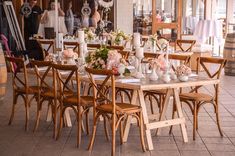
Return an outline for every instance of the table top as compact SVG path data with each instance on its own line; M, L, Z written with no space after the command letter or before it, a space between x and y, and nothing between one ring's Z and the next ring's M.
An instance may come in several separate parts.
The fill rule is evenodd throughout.
M177 79L175 80L171 80L170 82L166 83L160 79L156 80L158 81L153 81L149 80L149 74L144 76L147 78L141 79L137 79L133 77L129 76L128 77L120 78L118 75L116 78L116 84L115 82L116 87L121 88L135 90L149 90L166 89L179 88L195 86L208 85L217 84L221 81L217 79L212 79L205 77L197 76L189 77L189 80L186 82L181 82L181 81ZM98 76L94 78L96 82L101 84L103 81L105 77L103 76ZM90 81L87 75L81 75L81 81L87 82L91 82ZM35 74L35 73L33 69L29 69L28 72L31 75ZM40 74L42 74L46 71L44 70L40 70ZM65 77L67 76L66 72L61 74ZM49 72L48 75L52 77L52 72ZM107 85L109 84L108 82Z

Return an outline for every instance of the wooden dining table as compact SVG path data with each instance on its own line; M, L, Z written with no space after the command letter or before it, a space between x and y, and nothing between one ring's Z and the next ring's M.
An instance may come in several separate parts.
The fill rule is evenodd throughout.
M145 79L141 79L140 82L131 82L131 80L128 82L124 82L130 78L126 78L121 82L118 78L116 81L116 87L124 89L132 90L133 92L131 100L131 104L135 105L138 103L142 108L144 125L145 129L145 133L147 140L148 150L153 150L154 149L152 140L151 131L152 130L173 125L180 125L182 135L184 142L188 142L186 127L185 125L186 123L185 117L184 117L179 96L179 92L180 88L209 85L218 84L220 80L216 79L211 79L203 77L197 76L189 78L189 81L185 82L181 82L178 80L173 80L167 84L161 80L155 81L150 81L147 74ZM164 102L162 111L159 118L150 121L149 119L150 115L147 110L147 105L144 96L144 91L154 90L158 90L161 89L167 89L167 93ZM166 120L165 118L166 112L169 108L170 100L171 95L174 97L177 110L178 117L171 119ZM130 128L132 120L132 116L129 116L126 123L124 131L124 137L123 139L125 143L127 141ZM97 83L102 82L103 78L96 78ZM87 78L83 76L82 80L88 82Z
M145 130L145 134L147 141L148 150L154 150L152 138L151 130L158 129L163 127L167 127L173 125L180 125L182 136L184 142L188 142L188 138L186 128L186 120L183 113L179 96L180 88L209 85L218 84L220 80L216 79L211 79L199 76L190 77L187 82L182 82L178 80L172 80L168 83L166 83L161 80L154 81L150 81L147 74L144 79L140 79L138 80L132 77L128 77L122 78L117 77L115 85L119 88L125 89L132 90L132 94L131 103L135 105L138 104L142 107L144 126ZM147 108L147 104L144 97L144 91L154 90L158 90L161 89L167 89L167 91L164 102L162 111L159 117L155 118L155 120L150 120L149 117L154 117L150 115L152 114L148 114ZM178 116L173 119L165 119L166 111L169 110L170 101L170 96L173 96L175 100L176 109ZM128 138L130 127L132 122L132 118L133 117L129 116L125 126L123 139L125 143ZM87 75L81 75L81 81L88 83L91 83ZM102 83L105 77L94 77L97 84ZM34 74L34 71L30 69L28 72L30 74ZM88 91L86 87L84 93L87 95ZM43 70L39 71L43 74ZM66 77L66 73L62 74ZM47 74L52 76L52 74ZM69 115L66 116L69 117Z

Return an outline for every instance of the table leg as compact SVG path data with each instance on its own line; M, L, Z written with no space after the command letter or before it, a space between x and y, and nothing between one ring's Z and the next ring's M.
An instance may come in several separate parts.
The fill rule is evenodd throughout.
M168 107L170 101L170 97L172 94L172 90L170 89L168 89L166 95L166 97L164 99L162 111L160 114L159 121L162 121L163 119L164 116L165 118L166 111ZM159 135L160 133L160 129L157 129L156 131L156 135Z
M124 129L123 142L127 142L129 132L132 119L132 116L128 116L127 119L127 121ZM135 104L137 99L137 90L134 90L132 95L131 104Z
M153 145L151 133L149 126L148 129L146 125L150 124L149 123L148 115L146 106L143 92L142 90L138 90L139 100L140 104L142 108L143 118L144 125L146 138L147 140L147 146L148 150L153 150Z
M173 88L173 92L176 104L177 112L179 118L184 118L182 109L180 100L179 95L179 90L175 88L174 90ZM181 130L181 131L183 138L184 142L188 142L188 138L186 128L185 122L183 122L180 124Z

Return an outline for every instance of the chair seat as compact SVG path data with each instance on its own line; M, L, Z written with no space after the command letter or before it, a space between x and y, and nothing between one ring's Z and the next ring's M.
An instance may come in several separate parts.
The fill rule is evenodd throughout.
M117 103L116 106L116 111L120 113L128 113L126 114L131 113L139 112L141 111L141 107L139 106L126 103ZM103 104L98 106L97 105L97 110L103 111L105 112L112 113L113 106L111 105L113 104Z
M209 101L213 100L213 97L210 95L203 93L184 93L180 94L180 99L183 100L198 101Z
M93 106L93 100L94 102L93 96L80 96L80 103L81 101L80 105L82 106L86 106L91 107ZM71 96L69 96L64 99L64 103L73 104L77 104L77 96L75 95Z
M44 89L44 90L41 94L41 96L54 98L54 92L52 90L48 89ZM68 91L63 93L63 94L67 96L69 96L73 95L73 93ZM58 90L57 95L58 93L58 97L60 97L60 93Z
M28 93L31 94L35 94L39 92L40 87L38 86L29 86ZM26 91L25 87L19 87L14 90L21 93L26 93Z

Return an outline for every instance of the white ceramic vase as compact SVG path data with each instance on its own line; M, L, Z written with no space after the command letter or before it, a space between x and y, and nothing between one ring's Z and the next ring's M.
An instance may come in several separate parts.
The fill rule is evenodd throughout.
M158 75L155 68L152 70L152 72L149 77L150 80L153 81L157 81L158 79Z
M187 75L182 75L178 77L179 80L183 82L187 82L189 78Z

